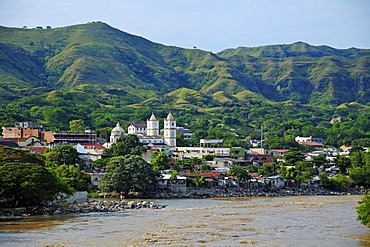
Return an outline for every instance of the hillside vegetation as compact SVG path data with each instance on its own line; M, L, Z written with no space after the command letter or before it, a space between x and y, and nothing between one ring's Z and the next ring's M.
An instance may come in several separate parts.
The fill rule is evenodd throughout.
M194 130L199 131L198 136L215 136L219 134L201 132L223 125L236 131L235 136L258 136L258 127L264 125L273 138L279 135L308 134L313 132L303 133L302 128L306 126L322 127L321 133L325 138L326 132L334 127L328 123L334 115L341 116L343 121L369 121L370 77L370 50L352 48L340 50L325 46L314 46L301 42L285 45L276 45L250 48L242 47L222 51L216 54L198 49L186 49L162 45L121 31L101 22L49 29L28 29L0 27L0 125L12 125L14 121L30 120L54 129L67 130L69 121L82 118L87 126L103 134L119 120L123 124L146 121L152 111L162 118L172 109L180 125L186 124ZM362 126L359 130L360 139L367 138L370 131ZM335 142L348 142L339 137ZM280 125L294 121L286 127Z

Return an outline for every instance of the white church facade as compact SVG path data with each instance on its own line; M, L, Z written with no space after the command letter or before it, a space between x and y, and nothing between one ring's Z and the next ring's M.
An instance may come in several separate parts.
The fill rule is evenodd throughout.
M154 112L148 120L146 124L130 124L128 127L128 134L132 134L137 135L141 144L146 145L160 145L167 146L171 148L176 148L176 122L172 114L170 112L164 120L164 127L163 131L164 135L162 136L160 135L159 122L155 115L154 116ZM126 135L125 131L121 127L118 122L116 126L112 129L110 139L110 143L105 146L110 146L111 144L116 143L121 136Z

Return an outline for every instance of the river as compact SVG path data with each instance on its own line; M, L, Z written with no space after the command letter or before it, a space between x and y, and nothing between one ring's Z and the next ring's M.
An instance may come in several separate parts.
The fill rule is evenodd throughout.
M362 225L356 219L357 215L356 210L360 196L301 196L299 197L282 197L210 199L190 199L156 200L156 204L164 204L168 205L165 209L157 210L144 209L134 210L129 210L119 213L92 213L79 215L59 216L35 216L16 222L0 222L0 246L69 246L207 246L347 246L370 246L370 229Z

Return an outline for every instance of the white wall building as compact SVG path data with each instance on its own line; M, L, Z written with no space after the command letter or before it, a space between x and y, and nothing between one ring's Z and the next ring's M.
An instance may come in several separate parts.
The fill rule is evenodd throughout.
M119 123L119 121L116 126L112 129L110 139L110 143L116 143L119 138L123 135L125 135L125 132L121 127Z
M170 147L176 147L176 122L173 117L171 113L169 113L167 117L164 121L164 140L166 144Z
M145 135L147 131L147 125L143 124L130 124L128 127L128 134L132 134L134 135L141 134Z
M298 136L294 138L297 143L305 143L305 142L309 143L316 142L314 143L324 144L324 139L322 138L315 138L311 136L307 137L302 137Z

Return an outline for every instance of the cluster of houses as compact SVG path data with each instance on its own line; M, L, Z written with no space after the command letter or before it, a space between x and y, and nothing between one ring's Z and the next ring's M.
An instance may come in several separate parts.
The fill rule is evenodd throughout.
M112 130L109 140L99 140L96 134L88 130L84 132L61 132L45 131L42 126L36 126L31 122L20 122L11 127L2 127L2 139L0 139L0 145L5 145L10 147L27 149L33 153L42 154L46 149L59 145L68 144L74 146L78 153L80 158L88 164L99 159L104 158L104 149L109 147L121 137L128 134L137 135L138 139L147 149L147 153L143 154L143 158L150 162L151 152L163 152L172 157L169 161L173 163L177 160L181 160L188 157L196 157L201 158L205 155L214 155L214 160L205 162L211 167L211 171L201 173L179 175L176 180L170 180L171 175L163 174L160 184L161 188L171 186L179 188L191 186L187 181L191 178L204 177L208 186L215 186L222 187L234 184L232 177L228 177L227 173L230 168L235 165L244 167L251 164L258 166L262 166L267 163L271 163L275 157L279 161L284 161L284 155L290 150L282 149L276 149L272 150L260 147L261 142L254 140L250 143L253 148L246 149L239 147L233 147L229 148L223 147L223 140L215 139L201 139L198 146L188 147L180 147L176 145L176 137L177 133L182 133L185 139L190 138L192 135L189 129L177 126L176 121L170 112L164 120L164 127L161 131L159 126L159 121L153 113L146 124L130 124L127 129L127 133L118 123ZM334 174L337 170L332 162L337 155L344 155L348 154L351 147L341 147L340 151L329 149L324 149L324 142L323 138L305 137L296 136L295 141L301 145L308 145L314 147L316 151L306 154L306 159L309 160L318 155L323 154L332 166L329 172ZM104 174L103 170L92 169L88 165L84 172L91 176L91 181L93 186L100 186ZM275 176L267 178L261 178L254 174L250 174L256 181L263 179L263 183L267 181L275 186L283 186L284 182L279 176Z

